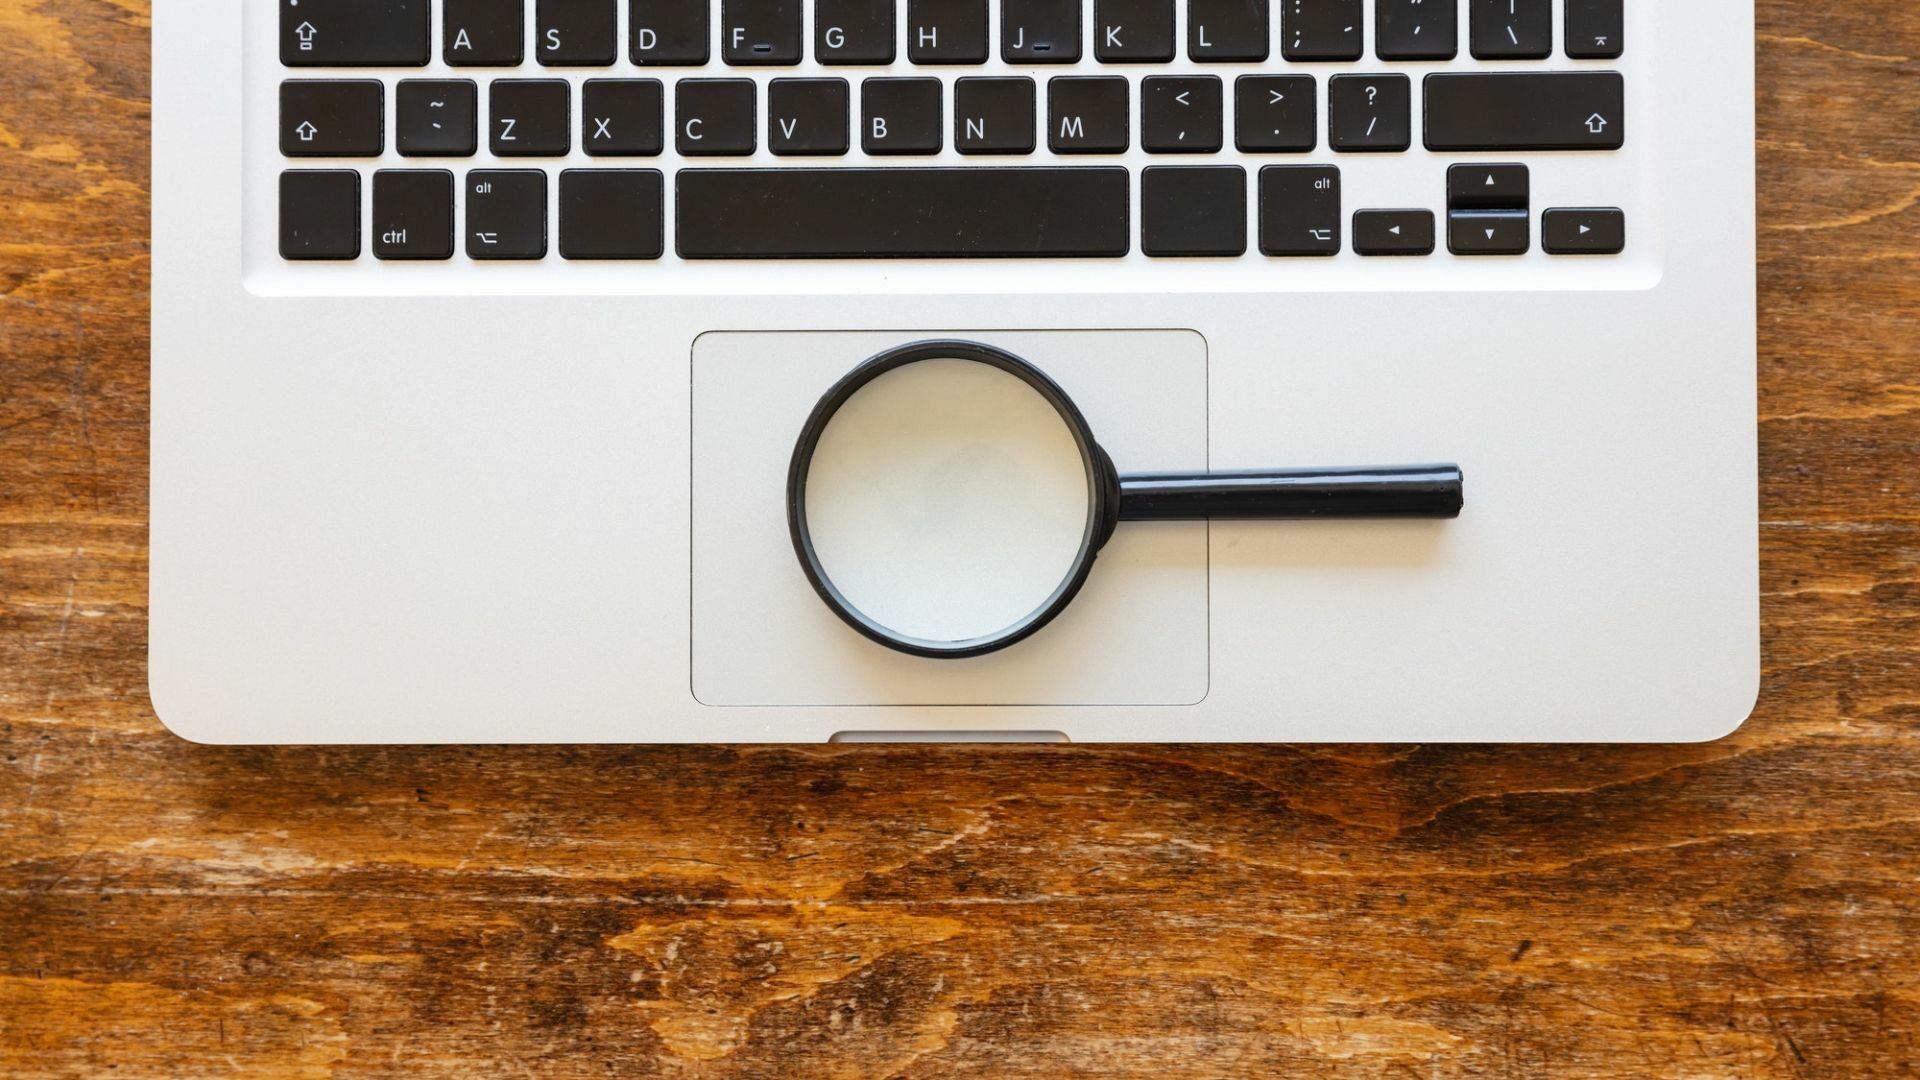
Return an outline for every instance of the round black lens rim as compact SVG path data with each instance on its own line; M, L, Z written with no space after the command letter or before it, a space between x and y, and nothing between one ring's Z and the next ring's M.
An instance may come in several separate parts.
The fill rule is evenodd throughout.
M1085 418L1067 395L1047 374L1017 355L984 343L958 339L938 339L912 342L884 350L858 365L825 393L810 414L796 443L787 476L786 499L789 530L795 553L812 588L830 610L863 636L891 649L921 657L954 659L985 655L1012 646L1044 628L1072 602L1087 579L1100 548L1112 530L1118 483ZM955 641L939 641L902 634L868 617L835 588L815 550L807 523L806 490L811 462L821 436L839 409L868 383L883 375L916 362L954 358L986 364L1020 379L1050 403L1070 429L1081 454L1089 489L1089 512L1081 543L1069 573L1047 599L1024 618L993 634Z

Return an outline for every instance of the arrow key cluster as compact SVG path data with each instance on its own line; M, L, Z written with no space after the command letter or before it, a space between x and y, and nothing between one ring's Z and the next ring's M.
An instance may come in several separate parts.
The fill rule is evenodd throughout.
M1528 168L1521 164L1456 164L1448 170L1448 248L1455 256L1520 255L1530 249L1530 181Z

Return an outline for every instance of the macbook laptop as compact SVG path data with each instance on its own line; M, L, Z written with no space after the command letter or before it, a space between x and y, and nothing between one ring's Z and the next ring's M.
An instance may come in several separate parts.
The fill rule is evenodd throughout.
M912 737L1148 741L1687 741L1723 736L1750 712L1758 686L1752 7L1729 0L208 0L155 10L150 683L157 714L179 735L206 742L789 742Z

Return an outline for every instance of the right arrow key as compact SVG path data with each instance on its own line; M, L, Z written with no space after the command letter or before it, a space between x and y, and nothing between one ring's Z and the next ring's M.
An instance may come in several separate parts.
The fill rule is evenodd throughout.
M1556 208L1545 211L1542 220L1543 247L1548 253L1558 255L1607 255L1623 252L1625 245L1625 213L1619 208Z

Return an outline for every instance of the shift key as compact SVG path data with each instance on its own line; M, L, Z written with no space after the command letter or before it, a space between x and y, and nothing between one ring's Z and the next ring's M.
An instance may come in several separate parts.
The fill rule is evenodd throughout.
M1425 80L1425 146L1432 151L1617 150L1624 145L1624 84L1619 72L1429 74Z
M1262 168L1259 175L1259 249L1268 256L1332 256L1341 249L1341 202L1339 169L1332 166L1308 165L1273 165Z

